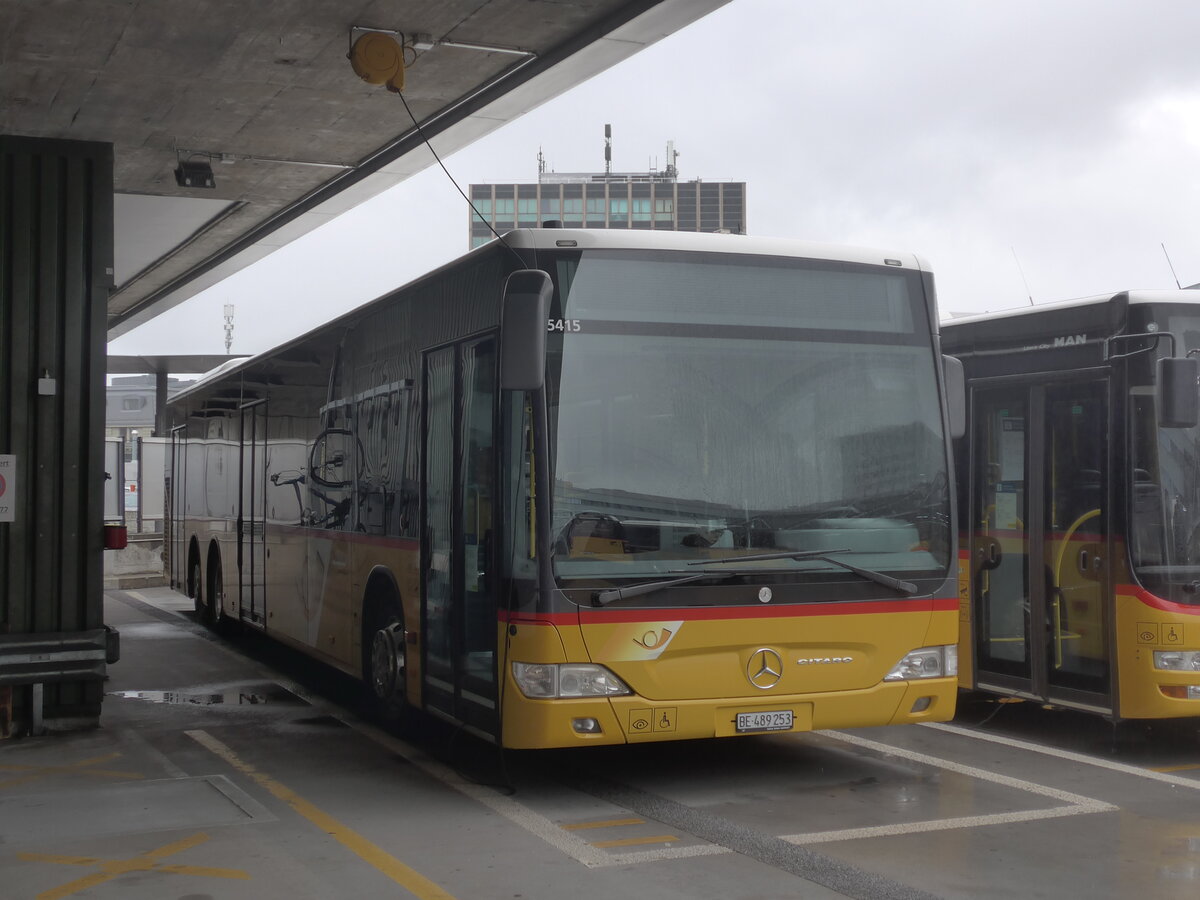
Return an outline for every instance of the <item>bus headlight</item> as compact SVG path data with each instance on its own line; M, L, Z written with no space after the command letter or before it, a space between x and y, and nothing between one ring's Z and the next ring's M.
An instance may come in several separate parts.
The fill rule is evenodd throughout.
M1181 651L1170 650L1166 651L1154 651L1153 656L1155 669L1171 671L1182 671L1193 672L1200 671L1200 651Z
M632 693L629 687L613 673L603 666L592 664L537 664L514 662L512 666L513 677L521 691L528 697L539 699L570 698L625 695Z
M884 677L883 681L898 681L957 676L957 645L951 644L917 649L905 655Z

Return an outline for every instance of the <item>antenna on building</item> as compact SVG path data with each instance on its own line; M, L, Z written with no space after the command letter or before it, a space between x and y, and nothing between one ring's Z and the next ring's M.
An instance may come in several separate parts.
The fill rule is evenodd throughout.
M676 179L678 175L676 161L679 154L674 148L674 141L667 141L666 164L665 175L672 180Z
M226 354L229 354L231 348L233 331L234 326L233 323L235 307L233 304L224 304L224 316L225 346Z
M537 157L538 163L538 171L539 177L545 173L545 157L540 146Z
M605 147L604 151L605 165L605 174L611 174L611 124L605 124Z

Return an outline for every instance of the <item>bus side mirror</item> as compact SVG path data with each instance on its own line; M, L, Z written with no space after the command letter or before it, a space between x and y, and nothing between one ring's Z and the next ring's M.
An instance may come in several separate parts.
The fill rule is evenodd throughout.
M548 274L540 270L527 269L513 272L507 279L504 286L501 311L500 348L500 389L513 391L536 391L543 386L545 373L547 324L553 287Z
M1200 423L1200 364L1195 357L1159 359L1157 365L1156 394L1158 425L1165 428L1190 428Z
M962 438L966 432L966 386L963 364L957 357L943 355L943 372L947 398L950 437L955 439Z

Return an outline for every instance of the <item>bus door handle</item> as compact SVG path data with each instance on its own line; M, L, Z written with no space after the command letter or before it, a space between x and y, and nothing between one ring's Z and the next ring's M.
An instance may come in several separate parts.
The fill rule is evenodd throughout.
M981 570L989 570L997 568L1002 560L1003 554L998 541L994 538L985 537L977 541L975 550L977 563Z
M1079 550L1077 558L1077 568L1080 574L1088 578L1097 578L1103 567L1103 561L1101 555L1093 549L1088 547L1084 547Z

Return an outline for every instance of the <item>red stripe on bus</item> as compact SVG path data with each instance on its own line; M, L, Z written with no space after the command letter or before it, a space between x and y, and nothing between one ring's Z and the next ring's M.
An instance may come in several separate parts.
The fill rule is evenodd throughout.
M1117 594L1129 596L1149 607L1157 610L1185 615L1200 616L1200 604L1196 606L1176 603L1154 595L1142 588L1132 585L1125 584L1117 586Z

